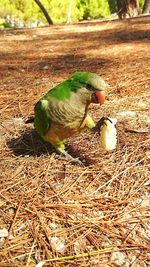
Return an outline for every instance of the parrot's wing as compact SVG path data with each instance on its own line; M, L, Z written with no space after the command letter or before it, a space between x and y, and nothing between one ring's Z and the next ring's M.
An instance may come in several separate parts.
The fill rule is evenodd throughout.
M50 90L47 93L44 97L44 99L55 99L59 101L64 101L70 99L71 95L72 92L76 92L84 85L78 81L72 78L69 79L61 83L54 87Z
M35 105L35 117L34 124L35 122L35 127L40 136L44 139L46 133L50 127L51 126L51 122L48 112L48 100L43 100L45 99L41 100Z

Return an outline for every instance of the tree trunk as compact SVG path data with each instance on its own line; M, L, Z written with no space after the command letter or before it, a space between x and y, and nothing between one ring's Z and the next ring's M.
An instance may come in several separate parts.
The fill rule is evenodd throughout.
M39 7L43 13L46 19L49 24L49 25L53 25L53 22L49 15L47 11L43 5L40 1L41 0L34 0Z
M70 0L69 8L68 12L67 23L72 23L71 15L73 3L73 0Z
M150 0L145 0L143 8L143 13L145 14L149 14L150 12Z
M139 12L139 7L138 0L117 0L118 10L118 15L120 19L132 17L134 17L138 16Z

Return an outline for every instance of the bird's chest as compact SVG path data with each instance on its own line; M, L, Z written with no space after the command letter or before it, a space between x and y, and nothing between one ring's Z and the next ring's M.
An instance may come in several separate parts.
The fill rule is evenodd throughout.
M80 127L66 127L65 125L61 125L56 123L52 123L51 127L50 127L45 136L45 139L50 142L54 144L60 142L58 141L62 141L80 132Z
M85 116L86 118L87 110L86 105L82 105L79 101L74 103L73 99L69 101L64 103L63 102L55 103L57 104L53 103L52 104L49 108L49 117L50 117L52 122L60 126L62 126L61 128L63 127L71 130L79 128L84 120Z
M56 105L52 104L49 110L49 115L51 119L51 125L46 134L46 139L50 142L54 142L66 139L71 136L77 134L81 131L84 126L84 121L86 117L87 111L87 110L84 105L79 105L79 102L74 103L73 101L68 101L70 102L64 104L63 102Z

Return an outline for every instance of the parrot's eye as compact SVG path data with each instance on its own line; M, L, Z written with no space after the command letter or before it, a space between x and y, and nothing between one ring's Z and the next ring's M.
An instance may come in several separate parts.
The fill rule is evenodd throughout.
M86 89L91 90L92 90L92 85L88 84L86 84L85 87Z

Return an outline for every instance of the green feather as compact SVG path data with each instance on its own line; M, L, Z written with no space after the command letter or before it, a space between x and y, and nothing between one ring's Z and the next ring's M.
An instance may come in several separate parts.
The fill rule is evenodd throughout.
M106 84L104 80L98 75L96 73L88 72L77 72L70 78L72 79L80 82L83 85L87 85L85 84L91 85L93 91L100 90L105 90L106 88Z
M58 100L62 100L69 99L71 95L72 92L77 92L77 90L81 88L87 83L89 79L90 73L86 72L76 72L74 75L67 80L56 86L50 90L48 92L42 99L47 99L47 100L52 97Z
M82 85L79 81L73 80L67 80L56 86L49 91L48 92L42 99L47 99L47 100L52 97L53 98L57 99L58 100L62 100L69 99L71 95L72 92L76 92L78 89L82 87Z
M62 100L69 99L71 94L71 92L76 92L79 87L80 89L81 85L80 86L79 82L73 82L68 80L64 82L63 82L55 87L49 91L48 92L43 98L44 99L48 99L50 97L54 98L58 100Z
M70 78L73 82L73 80L79 81L82 85L87 83L90 79L91 75L95 75L95 73L83 72L77 72Z

